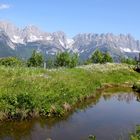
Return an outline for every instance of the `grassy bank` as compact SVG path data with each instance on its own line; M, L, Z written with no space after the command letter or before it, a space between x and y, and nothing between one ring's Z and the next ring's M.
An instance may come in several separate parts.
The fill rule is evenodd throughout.
M122 64L107 64L101 65L98 64L94 65L81 66L77 68L69 69L62 68L60 69L45 70L37 68L26 68L22 67L16 68L4 67L0 67L0 120L7 119L18 119L16 118L22 119L30 117L45 116L60 116L65 114L65 112L70 110L72 106L90 96L93 95L96 89L102 87L105 83L110 84L121 84L127 82L132 84L140 79L140 74L134 71L128 65Z
M134 83L133 87L134 91L135 91L140 93L140 81L135 83Z

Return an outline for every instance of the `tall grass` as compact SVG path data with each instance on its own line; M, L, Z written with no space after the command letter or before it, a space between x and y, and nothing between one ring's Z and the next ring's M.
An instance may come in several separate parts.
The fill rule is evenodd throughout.
M128 65L120 64L106 64L100 65L92 65L79 67L71 69L67 69L63 68L57 69L47 70L36 68L14 67L15 68L5 67L0 67L0 120L9 119L22 119L40 116L61 116L65 114L65 112L70 110L77 102L81 102L84 98L92 96L97 88L99 88L106 83L111 84L121 84L125 82L132 83L137 82L140 78L140 74L134 71Z

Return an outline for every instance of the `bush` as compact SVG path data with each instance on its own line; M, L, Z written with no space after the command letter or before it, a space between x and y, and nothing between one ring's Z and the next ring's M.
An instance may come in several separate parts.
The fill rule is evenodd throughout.
M103 58L102 63L110 62L111 64L113 61L113 60L109 53L107 52L105 53L103 53Z
M135 90L133 91L140 92L140 83L138 82L136 83L134 83L132 88Z
M97 50L92 54L91 58L90 58L92 63L100 63L113 62L113 60L109 53L108 52L102 53L101 51ZM88 62L90 62L89 59Z
M84 63L84 65L88 65L92 63L92 60L91 59L87 59Z
M0 61L0 65L9 66L21 66L23 63L21 60L15 57L8 57L6 58L1 58Z
M135 59L131 58L122 58L121 61L121 63L124 63L132 65L136 65L137 63Z
M72 68L77 66L78 62L78 55L77 54L73 54L75 55L71 56L70 64L69 67Z
M37 52L34 50L31 57L28 59L27 64L28 67L41 67L43 63L43 58L42 54Z
M137 125L136 128L136 132L131 134L130 136L130 140L140 140L140 125Z
M71 55L67 52L61 52L63 53L58 53L56 57L55 64L57 67L67 67L71 68L75 67L78 63L78 55L76 54Z
M55 64L54 59L55 58L48 58L46 61L46 67L49 68L54 68L55 66L54 62Z

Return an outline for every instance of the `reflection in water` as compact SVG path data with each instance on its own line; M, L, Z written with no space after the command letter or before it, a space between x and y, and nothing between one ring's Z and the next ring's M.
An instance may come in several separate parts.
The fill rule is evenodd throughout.
M33 120L29 121L13 122L6 122L0 124L0 139L3 140L45 140L48 138L52 138L52 140L82 140L86 139L91 134L97 135L97 140L101 140L118 139L121 133L126 130L124 134L124 139L128 139L128 131L131 131L134 126L140 122L139 118L140 112L137 108L140 108L140 104L138 103L140 100L140 95L129 90L122 92L118 91L118 89L110 90L112 91L105 91L101 93L97 93L95 97L91 99L89 99L84 103L80 103L75 106L79 110L74 110L68 114L63 118L41 119ZM115 94L114 91L115 90Z
M117 100L121 102L124 101L127 103L131 103L131 101L133 101L137 96L136 95L132 93L133 94L128 93L130 94L126 93L118 93L117 95L117 92L114 96L114 94L104 94L103 97L106 101L111 99L113 97Z

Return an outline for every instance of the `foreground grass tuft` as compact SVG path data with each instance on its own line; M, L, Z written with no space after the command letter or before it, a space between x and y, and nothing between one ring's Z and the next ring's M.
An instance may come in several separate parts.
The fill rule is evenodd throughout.
M64 69L66 68L47 70L36 68L14 67L15 68L5 67L0 67L0 120L9 119L23 119L41 116L63 116L66 112L70 111L75 104L84 100L84 99L94 95L96 89L101 87L106 84L119 84L128 83L132 84L140 79L140 74L136 72L130 67L124 64L103 64L101 65L97 64L95 65L91 65L83 66L71 69Z

